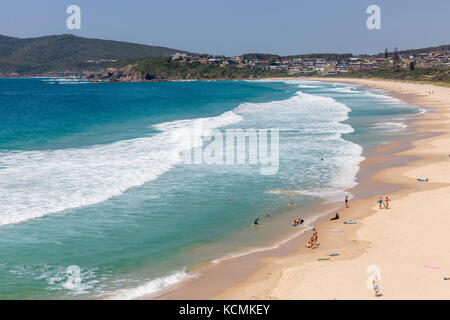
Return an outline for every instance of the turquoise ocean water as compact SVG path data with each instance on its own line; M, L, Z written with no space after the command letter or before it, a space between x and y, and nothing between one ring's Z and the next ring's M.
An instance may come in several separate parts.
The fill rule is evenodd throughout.
M351 85L301 81L207 81L156 83L88 83L58 79L0 79L0 299L69 299L109 297L126 299L163 290L188 277L187 268L260 245L269 239L263 227L272 223L265 213L280 217L288 211L287 204L291 200L296 208L310 208L326 202L341 201L346 189L354 186L359 163L370 150L408 132L405 120L424 111L387 96L381 92ZM173 156L184 148L172 138L174 132L186 132L199 118L211 129L241 128L252 129L276 128L280 130L279 169L275 175L261 175L258 165L231 165L182 164ZM251 223L258 216L262 217L261 229L255 229Z

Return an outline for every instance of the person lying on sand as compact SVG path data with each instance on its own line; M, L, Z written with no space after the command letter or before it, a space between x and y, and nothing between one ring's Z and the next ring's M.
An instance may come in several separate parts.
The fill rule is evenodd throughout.
M338 213L337 211L335 217L334 217L329 220L338 220L340 218Z

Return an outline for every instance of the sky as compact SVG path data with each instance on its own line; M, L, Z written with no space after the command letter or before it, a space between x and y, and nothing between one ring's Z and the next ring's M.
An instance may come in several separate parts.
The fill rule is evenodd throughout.
M391 51L397 46L400 50L450 44L450 0L242 0L170 0L0 0L0 34L21 38L60 34L72 34L85 37L125 41L174 48L199 53L238 55L245 53L272 53L281 55L329 52L358 54L363 53L376 54L387 48ZM70 30L65 26L68 15L65 11L69 5L78 5L81 10L81 30ZM365 23L369 16L366 12L369 5L379 5L381 13L381 29L369 30Z

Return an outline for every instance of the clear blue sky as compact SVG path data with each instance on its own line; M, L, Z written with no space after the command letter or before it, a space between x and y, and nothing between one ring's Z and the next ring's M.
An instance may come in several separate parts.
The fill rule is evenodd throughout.
M81 36L125 41L169 47L204 53L233 55L251 52L260 52L282 54L328 52L375 53L382 52L386 47L391 50L396 46L400 49L416 48L450 43L450 0L243 0L126 0L0 0L0 34L18 37L32 37L55 34L70 33ZM80 5L82 13L82 30L67 30L65 22L68 16L65 9L72 4ZM370 31L366 27L366 7L374 3L381 7L382 29Z

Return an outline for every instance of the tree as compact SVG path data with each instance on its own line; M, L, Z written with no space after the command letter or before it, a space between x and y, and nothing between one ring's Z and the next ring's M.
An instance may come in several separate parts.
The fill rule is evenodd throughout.
M400 56L399 58L399 56L397 47L395 47L394 52L394 56L393 60L395 69L399 69Z
M412 71L415 70L415 63L416 62L412 61L411 60L409 68L411 72Z
M389 56L389 53L387 48L385 50L384 57L386 60Z

